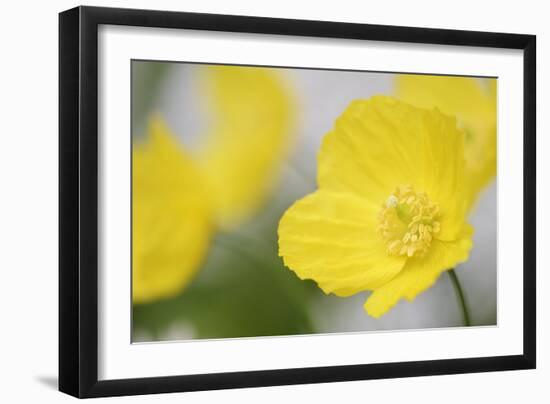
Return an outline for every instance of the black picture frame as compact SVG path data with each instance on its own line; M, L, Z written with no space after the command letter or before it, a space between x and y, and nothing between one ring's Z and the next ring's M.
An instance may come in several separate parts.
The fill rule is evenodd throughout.
M59 14L59 390L79 398L298 384L494 371L536 368L536 136L535 131L536 109L536 36L528 35L404 27L317 21L144 10L78 7ZM523 211L523 351L521 355L324 367L304 368L98 381L98 77L98 26L102 24L200 30L399 42L518 49L523 51L524 68L523 111L524 170Z

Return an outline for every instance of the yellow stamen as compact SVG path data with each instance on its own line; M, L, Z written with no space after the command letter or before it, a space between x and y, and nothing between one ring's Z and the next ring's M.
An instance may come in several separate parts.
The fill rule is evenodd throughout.
M394 193L390 195L379 213L379 220L378 231L386 242L388 255L405 255L409 257L421 257L428 251L434 234L440 232L439 209L437 204L429 200L426 194L422 192L415 192L412 186L403 186L397 188Z

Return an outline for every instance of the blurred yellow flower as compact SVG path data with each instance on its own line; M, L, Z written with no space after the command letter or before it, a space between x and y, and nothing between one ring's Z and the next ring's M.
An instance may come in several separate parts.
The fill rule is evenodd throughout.
M192 154L187 152L158 115L150 121L146 143L133 146L133 303L142 303L176 295L185 287L194 276L206 254L211 237L218 228L229 229L251 216L258 208L275 185L292 140L292 99L280 78L273 70L260 68L219 66L202 68L204 87L213 120L197 152Z
M445 114L456 116L458 124L465 132L465 154L467 175L466 179L468 184L467 191L470 207L474 204L480 191L496 176L496 79L480 79L463 77L422 75L398 75L396 81L396 93L398 98L421 108L437 108Z
M236 66L214 66L202 71L209 105L213 108L213 121L197 158L214 194L213 202L219 223L225 228L234 226L255 212L276 184L281 172L281 167L288 152L293 138L292 133L294 105L293 99L277 71L271 69Z
M133 236L132 262L133 270L133 302L138 303L145 303L161 297L169 297L177 294L192 278L204 257L213 229L212 215L206 188L200 172L159 116L155 116L150 122L146 141L133 147L133 174L132 178L133 196L132 228Z
M420 109L390 97L377 96L367 100L354 101L337 120L334 129L324 137L318 158L318 190L298 201L285 212L279 224L279 253L285 264L301 278L315 280L323 291L345 297L364 291L373 290L364 307L371 316L380 317L403 297L410 301L433 284L442 272L467 259L472 245L472 227L466 223L467 203L464 197L464 134L457 128L455 119L434 110Z

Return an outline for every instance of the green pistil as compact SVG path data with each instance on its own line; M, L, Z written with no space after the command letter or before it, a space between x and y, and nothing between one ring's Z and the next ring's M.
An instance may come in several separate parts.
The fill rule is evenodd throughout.
M395 209L398 217L403 223L407 225L411 220L412 219L409 205L405 203L402 203L397 205Z

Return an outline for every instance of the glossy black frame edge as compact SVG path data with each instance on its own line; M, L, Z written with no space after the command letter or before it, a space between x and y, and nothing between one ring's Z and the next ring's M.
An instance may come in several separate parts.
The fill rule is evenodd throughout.
M536 36L527 35L404 27L301 20L142 10L78 7L59 14L59 281L59 390L80 398L283 385L495 371L536 368L536 225L535 218L536 176L535 150L536 94ZM523 303L524 307L523 355L475 358L258 371L98 381L97 321L98 305L98 238L97 47L98 24L104 24L321 37L520 49L524 51L524 277Z

